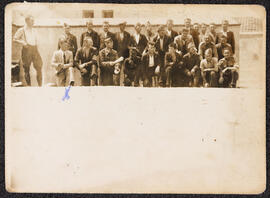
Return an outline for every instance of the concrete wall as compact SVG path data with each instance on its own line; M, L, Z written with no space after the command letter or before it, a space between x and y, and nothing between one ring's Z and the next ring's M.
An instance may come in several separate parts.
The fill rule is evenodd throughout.
M53 52L57 49L57 43L58 39L63 32L62 26L37 26L36 28L39 36L38 41L38 48L40 52L43 62L43 84L51 83L55 81L54 71L50 64ZM239 61L239 33L240 25L231 25L230 28L235 34L236 46L236 57ZM86 27L79 25L75 26L71 26L71 32L77 37L78 45L79 45L80 36L82 32L86 31ZM13 41L12 48L12 60L16 60L20 58L21 47ZM37 83L35 77L35 70L31 67L31 77L32 85L36 87ZM134 33L134 27L131 25L127 25L126 30L132 34ZM176 31L180 31L184 26L181 24L176 24L174 28ZM113 32L117 32L119 30L119 26L114 25L109 29ZM76 73L76 85L79 85L80 81L80 75L78 71ZM20 26L14 25L12 27L12 37L15 33ZM102 32L102 27L99 25L93 28L98 32ZM158 25L153 25L153 31L156 32ZM217 27L217 31L221 31L221 27L219 24ZM21 78L24 83L23 73L21 71ZM141 33L145 33L145 28L143 28Z

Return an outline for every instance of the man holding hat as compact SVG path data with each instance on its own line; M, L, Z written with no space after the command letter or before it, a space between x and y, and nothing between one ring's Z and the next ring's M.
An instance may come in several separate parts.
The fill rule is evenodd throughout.
M80 40L80 44L82 48L83 46L84 38L87 37L91 37L93 41L93 47L97 48L98 51L100 48L100 40L99 36L97 32L93 30L93 24L92 20L90 20L86 22L87 31L83 33L82 34Z
M119 85L120 74L119 73L115 73L115 70L116 68L120 69L120 65L119 61L118 63L114 62L118 59L118 55L116 51L112 49L113 47L113 42L111 38L106 38L104 41L106 47L99 52L99 60L100 72L101 84L105 86Z

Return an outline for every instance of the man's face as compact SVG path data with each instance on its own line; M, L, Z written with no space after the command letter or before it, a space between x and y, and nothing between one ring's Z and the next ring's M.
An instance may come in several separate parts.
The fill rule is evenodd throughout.
M85 47L92 47L93 46L93 42L92 39L87 39L83 42L86 42L84 43Z
M226 21L225 20L222 24L223 31L227 31L228 29L228 22Z
M182 36L184 37L182 38L187 38L188 34L188 32L187 31L183 31Z
M70 32L70 27L64 27L64 32L67 34L71 33Z
M27 26L32 27L34 24L34 19L35 18L31 17L27 19L26 22Z
M104 32L108 32L109 28L109 24L104 24L103 27Z
M173 54L174 52L175 54L175 48L173 47L169 47L169 53Z
M193 46L194 47L190 47L189 51L191 54L195 54L197 51L195 47Z
M209 34L208 36L205 37L205 41L206 43L210 43L211 39Z
M212 54L211 53L207 53L206 52L205 57L207 60L211 60L212 56Z
M168 31L169 30L171 30L173 26L173 22L172 21L168 21L167 24Z
M200 25L196 24L194 26L195 31L199 32L199 26Z
M153 54L155 50L155 47L153 45L149 45L149 46L148 50L150 54Z
M185 23L185 25L188 29L191 25L191 21L190 20L186 20Z
M125 25L123 24L122 23L119 27L121 31L124 31L125 29Z
M141 26L137 25L136 27L135 25L135 31L139 34L141 31Z
M88 30L92 30L93 24L91 22L87 22L87 28Z
M227 43L227 39L225 37L221 37L220 43L221 41L222 44L226 44Z
M112 49L113 45L113 42L111 41L109 41L105 43L106 47L110 49Z
M66 42L62 42L61 44L61 48L64 52L65 51L68 49L68 43Z
M165 34L165 30L160 30L158 33L161 38L163 38Z
M147 25L146 27L146 31L151 32L152 30L152 29L151 25Z
M206 32L207 28L207 26L205 25L203 25L201 26L202 32Z
M215 25L210 25L210 30L211 32L215 32Z
M227 49L225 49L223 53L224 57L227 58L230 56L230 51Z

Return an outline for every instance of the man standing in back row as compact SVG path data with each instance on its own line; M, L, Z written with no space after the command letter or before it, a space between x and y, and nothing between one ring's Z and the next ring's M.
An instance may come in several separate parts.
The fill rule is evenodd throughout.
M37 34L35 30L36 29L33 29L34 22L34 18L31 16L27 16L25 19L25 26L21 28L15 33L14 37L14 41L22 45L22 52L21 57L25 75L25 79L27 84L27 86L31 86L30 71L30 67L32 62L37 74L36 75L37 81L39 86L42 86L42 60L37 47Z
M90 19L90 21L86 22L87 30L86 32L82 33L80 40L80 44L82 48L83 46L83 45L85 37L91 37L93 42L93 47L95 47L98 51L100 48L100 40L99 36L97 32L93 30L93 23Z

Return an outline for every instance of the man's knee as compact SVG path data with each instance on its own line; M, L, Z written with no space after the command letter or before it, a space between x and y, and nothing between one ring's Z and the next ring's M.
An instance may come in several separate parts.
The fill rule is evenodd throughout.
M215 71L211 71L210 76L212 77L210 78L215 78L216 76L216 72Z

